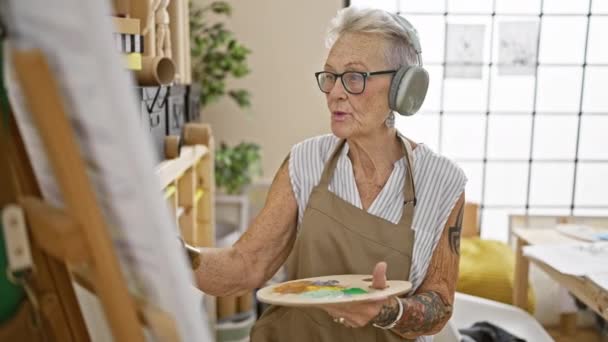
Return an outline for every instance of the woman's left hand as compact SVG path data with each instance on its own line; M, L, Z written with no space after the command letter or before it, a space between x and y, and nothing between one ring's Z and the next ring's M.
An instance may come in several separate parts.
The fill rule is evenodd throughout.
M383 305L387 305L394 299L390 298L383 298L373 300L360 302L340 304L336 304L321 306L333 318L336 323L340 323L348 327L356 328L363 327L370 323L379 313ZM383 261L376 264L373 273L373 278L371 287L378 289L384 289L386 286L386 274L387 264Z

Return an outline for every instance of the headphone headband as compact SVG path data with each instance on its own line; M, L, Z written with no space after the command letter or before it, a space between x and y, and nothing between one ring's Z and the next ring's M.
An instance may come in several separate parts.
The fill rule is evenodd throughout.
M410 43L416 52L420 66L422 66L422 62L421 53L422 53L421 46L417 31L412 24L399 14L389 12L393 17L402 27L406 31L410 41Z

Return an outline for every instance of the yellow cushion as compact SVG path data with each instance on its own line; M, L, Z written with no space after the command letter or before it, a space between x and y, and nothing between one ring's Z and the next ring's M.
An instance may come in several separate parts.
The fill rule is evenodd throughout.
M512 304L514 271L515 255L513 250L506 244L502 242L491 240L483 240L474 236L473 238L462 238L460 246L461 250L459 278L457 284L457 291L464 293L497 301L508 304ZM534 294L532 289L529 285L528 300L528 311L533 314L535 303Z

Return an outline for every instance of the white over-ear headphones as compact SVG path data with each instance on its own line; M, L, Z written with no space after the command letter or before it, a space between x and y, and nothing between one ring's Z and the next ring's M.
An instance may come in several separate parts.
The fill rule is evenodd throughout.
M408 116L416 113L420 108L425 98L428 89L429 79L428 72L422 67L421 48L417 32L413 26L404 18L397 14L392 14L397 22L405 29L408 34L410 42L416 52L418 60L418 64L401 66L396 72L392 80L389 91L389 107L400 114Z

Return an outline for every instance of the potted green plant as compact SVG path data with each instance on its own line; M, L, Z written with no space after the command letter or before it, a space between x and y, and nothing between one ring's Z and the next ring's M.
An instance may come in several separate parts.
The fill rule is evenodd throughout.
M219 147L216 151L215 160L215 171L216 185L218 189L226 194L231 195L242 194L245 187L252 183L253 178L261 173L261 161L260 146L254 143L242 142L233 147L229 147L226 143L221 143Z
M222 19L231 16L232 8L226 1L214 1L210 4L203 7L198 6L191 2L190 20L191 58L193 81L200 84L200 104L202 108L218 100L227 94L242 108L250 107L250 93L244 89L226 89L226 81L227 77L241 78L247 75L250 71L247 61L247 56L252 52L236 39L233 33L226 28Z

